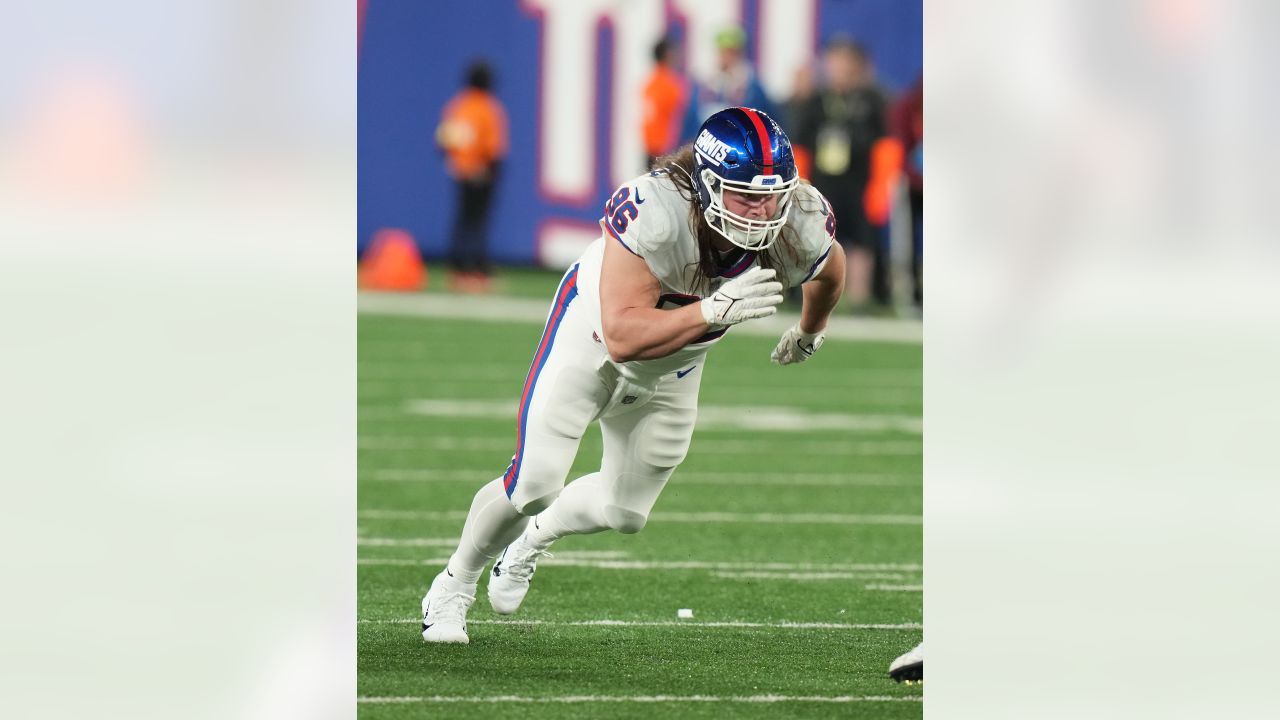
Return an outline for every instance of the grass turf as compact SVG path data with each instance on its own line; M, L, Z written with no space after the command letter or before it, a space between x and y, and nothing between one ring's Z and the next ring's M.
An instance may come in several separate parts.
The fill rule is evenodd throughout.
M506 468L515 434L511 419L432 417L407 411L410 399L513 401L542 328L529 323L487 323L363 315L359 319L359 693L361 718L465 717L496 710L506 717L828 717L921 718L922 688L897 685L886 677L887 663L919 641L921 537L920 435L906 432L698 430L687 462L675 473L644 532L630 537L612 533L565 538L552 549L559 557L542 565L523 609L513 618L542 624L507 624L488 608L483 586L470 613L471 646L426 646L418 636L418 601L455 541L474 490ZM814 412L919 417L921 410L920 345L829 341L813 362L781 369L767 362L771 340L729 334L711 353L702 385L702 406L778 405ZM603 696L693 696L890 697L852 702L608 702ZM600 434L593 429L584 440L571 478L597 469ZM897 629L783 627L783 623L908 625ZM744 521L748 513L782 521L797 513L821 517L802 523ZM744 514L694 522L676 520L705 512ZM580 625L595 620L673 623L669 625ZM693 608L695 619L676 623L678 608ZM479 704L458 698L523 697ZM708 622L759 623L765 626L709 626ZM627 568L597 566L614 561L633 561Z

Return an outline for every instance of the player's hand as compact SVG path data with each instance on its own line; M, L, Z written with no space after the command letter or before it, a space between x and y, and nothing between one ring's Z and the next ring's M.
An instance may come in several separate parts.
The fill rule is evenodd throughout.
M798 324L785 331L771 355L772 362L781 365L803 362L811 357L823 344L825 337L823 332L811 333L802 332Z
M783 300L781 283L774 280L775 270L755 267L725 284L711 296L701 300L701 310L708 325L723 327L739 323L746 320L764 317L774 314L777 306Z

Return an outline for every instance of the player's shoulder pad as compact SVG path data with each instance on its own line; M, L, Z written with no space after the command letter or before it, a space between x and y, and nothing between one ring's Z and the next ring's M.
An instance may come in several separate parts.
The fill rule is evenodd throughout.
M814 226L819 227L822 234L829 240L835 240L835 216L830 204L818 189L807 183L802 182L797 187L794 194L792 215L793 221L802 235L809 233Z
M605 204L603 216L600 221L603 231L635 255L644 257L668 241L673 227L671 193L678 193L671 182L662 175L650 173L631 180L619 186Z
M834 212L822 193L808 183L801 183L796 189L792 202L791 223L800 241L799 250L804 261L809 265L802 281L807 281L820 271L836 242L836 220Z

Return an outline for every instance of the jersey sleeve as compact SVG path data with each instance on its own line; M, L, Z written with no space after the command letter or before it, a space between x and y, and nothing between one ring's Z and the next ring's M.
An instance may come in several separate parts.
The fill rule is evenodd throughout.
M603 217L599 220L602 230L612 241L619 243L631 253L645 259L652 265L670 239L672 228L668 210L657 198L658 193L650 176L642 176L620 186L605 204Z
M807 282L820 272L833 251L838 251L839 246L835 239L836 221L832 208L820 192L811 186L803 185L796 190L795 227L798 238L798 262L788 269L788 278L792 286Z

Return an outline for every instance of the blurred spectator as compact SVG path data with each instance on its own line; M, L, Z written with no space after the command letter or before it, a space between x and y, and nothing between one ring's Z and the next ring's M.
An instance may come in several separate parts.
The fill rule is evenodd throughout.
M868 292L879 305L888 306L891 302L887 255L881 232L868 216L867 205L869 183L872 177L872 155L878 141L886 137L886 94L876 84L866 50L847 37L837 36L827 43L823 57L825 82L809 100L800 106L792 138L812 159L811 181L831 203L837 222L837 238L845 249L848 261L846 297L856 305L867 300Z
M714 39L718 50L718 69L711 77L698 79L692 86L690 102L685 117L681 134L681 143L692 142L705 119L714 113L725 108L739 106L751 107L763 111L771 117L783 119L767 96L754 71L744 54L747 36L742 27L730 26L717 33Z
M457 290L482 292L488 289L491 268L487 248L487 233L493 193L508 146L507 114L502 104L491 92L493 72L485 61L477 61L467 69L464 88L448 102L436 132L436 141L447 157L448 170L458 186L457 212L450 243L450 262L453 268L452 284Z
M685 107L687 92L686 84L676 67L676 54L674 44L665 36L653 48L655 66L645 84L643 92L644 110L643 133L646 155L646 168L651 167L655 158L673 151L677 147L679 126Z
M922 244L923 172L923 101L922 78L918 78L915 82L893 105L890 111L890 124L892 132L902 149L902 170L906 177L909 206L908 227L913 249L911 265L913 284L913 299L917 305L922 305L922 283L921 266Z
M798 128L815 91L814 67L808 62L797 68L793 76L792 94L786 104L785 127L793 129ZM798 145L792 145L799 175L804 179L812 176L812 160L808 148Z

